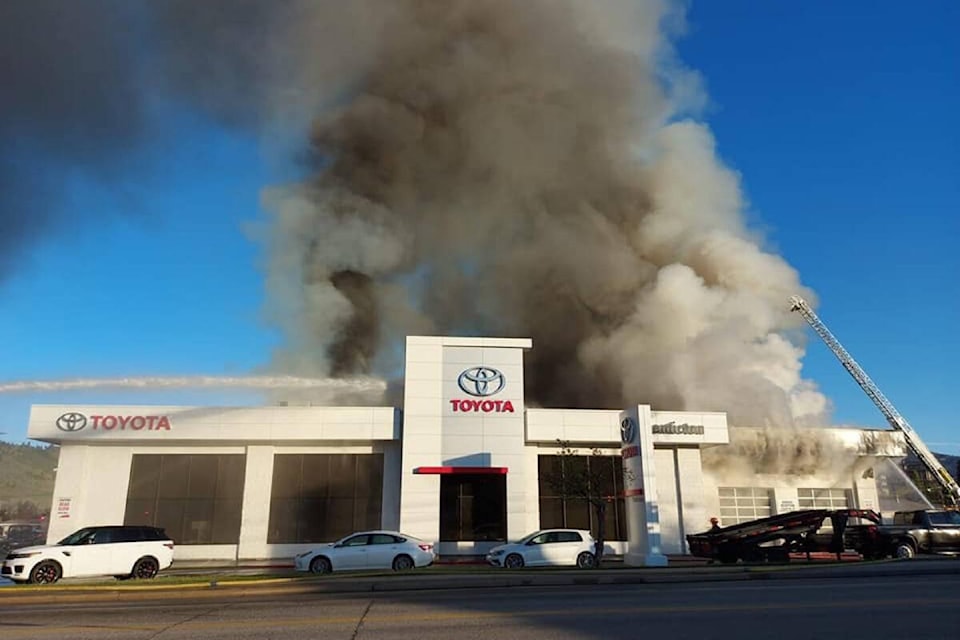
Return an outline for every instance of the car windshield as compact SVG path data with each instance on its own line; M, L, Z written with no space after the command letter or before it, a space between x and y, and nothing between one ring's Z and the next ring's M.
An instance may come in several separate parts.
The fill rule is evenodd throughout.
M73 546L81 544L87 544L90 538L92 538L96 530L92 528L83 528L71 534L59 542L58 545L67 546Z

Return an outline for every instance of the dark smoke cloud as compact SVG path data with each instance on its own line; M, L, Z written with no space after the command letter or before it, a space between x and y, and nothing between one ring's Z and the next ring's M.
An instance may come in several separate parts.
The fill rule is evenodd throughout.
M20 253L56 226L67 213L61 198L68 173L82 170L95 179L108 179L117 174L123 161L123 156L142 141L147 125L146 101L139 85L137 59L131 54L137 23L129 3L118 0L85 0L81 3L62 0L7 0L0 4L0 256L0 279L15 262Z
M431 333L532 336L527 389L531 401L556 406L617 407L642 400L663 409L727 410L735 422L763 425L822 419L827 402L800 374L801 350L784 337L800 322L785 309L788 295L805 292L791 266L765 249L744 224L738 176L717 160L712 135L703 124L685 119L680 98L698 98L696 78L671 57L668 26L682 22L676 4L665 0L353 0L157 0L137 4L116 0L8 0L0 5L0 91L0 186L0 253L5 255L58 227L68 216L56 178L68 168L110 181L158 130L152 113L156 103L174 103L274 139L281 132L302 132L312 177L266 190L263 203L272 215L267 235L269 311L289 340L275 358L278 371L315 375L395 372L403 335Z
M268 282L277 316L290 338L289 348L278 354L278 366L302 372L371 373L391 371L403 335L414 333L532 336L525 390L533 402L570 407L618 407L645 401L664 409L727 410L735 422L760 425L822 419L827 401L799 375L801 351L783 336L799 323L786 309L785 298L801 287L794 269L764 249L744 224L738 177L717 159L711 134L701 123L679 119L675 89L689 92L690 76L671 60L663 31L670 7L662 2L410 1L351 3L352 12L318 11L303 24L338 24L361 37L348 41L308 39L309 60L352 60L338 75L328 68L293 67L309 87L351 87L334 102L318 100L311 140L318 163L312 180L267 191L264 204L274 213Z
M282 16L293 3L232 0L130 2L126 0L3 0L0 9L0 282L32 246L68 224L80 225L101 213L78 210L67 194L67 180L78 177L108 187L110 191L135 178L136 156L166 128L157 116L158 105L169 103L200 111L224 124L257 128L263 123L262 105L268 90L267 73L255 64L268 48L267 38L277 36L271 16Z

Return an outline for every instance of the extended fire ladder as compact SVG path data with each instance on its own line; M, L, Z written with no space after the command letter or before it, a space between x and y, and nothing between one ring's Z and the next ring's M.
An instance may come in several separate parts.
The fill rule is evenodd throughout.
M910 449L935 478L954 507L960 506L960 486L927 447L907 421L884 395L866 373L833 335L805 301L800 296L792 296L790 300L791 304L791 311L796 311L804 318L832 351L843 366L883 414L893 429L902 433Z

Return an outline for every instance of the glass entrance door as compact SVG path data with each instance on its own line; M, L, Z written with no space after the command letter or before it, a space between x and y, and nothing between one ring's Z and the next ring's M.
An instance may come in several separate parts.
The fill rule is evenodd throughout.
M506 540L506 475L496 474L450 474L441 476L440 491L440 541L493 541Z

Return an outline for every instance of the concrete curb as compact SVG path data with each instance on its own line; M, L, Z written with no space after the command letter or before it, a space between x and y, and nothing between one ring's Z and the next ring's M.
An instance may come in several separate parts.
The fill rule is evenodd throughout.
M908 576L960 575L960 562L912 562L881 563L857 566L837 565L826 567L714 567L698 569L636 569L548 572L538 571L451 575L387 576L324 578L266 578L261 580L211 581L204 584L115 586L66 586L34 587L31 594L14 587L0 591L0 605L111 602L159 600L262 597L274 595L376 593L463 589L505 589L521 587L598 586L732 582L759 580L789 580L875 578Z

